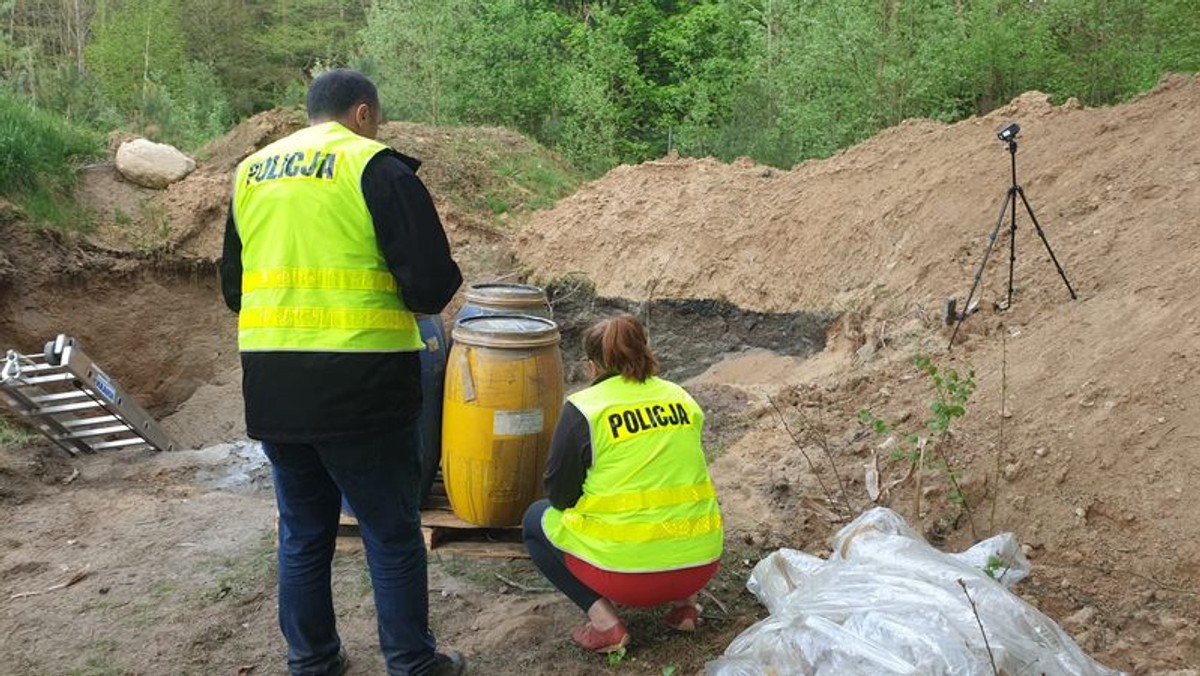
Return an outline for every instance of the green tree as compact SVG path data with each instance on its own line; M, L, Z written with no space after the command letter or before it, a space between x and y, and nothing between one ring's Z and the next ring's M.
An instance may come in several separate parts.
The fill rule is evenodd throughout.
M667 18L651 36L652 45L662 60L662 71L658 78L661 94L658 128L668 130L670 147L684 154L716 154L727 156L726 148L745 148L747 139L728 140L724 145L717 140L723 131L740 132L731 125L739 99L743 97L754 107L759 107L764 97L760 93L751 91L753 66L762 55L750 39L757 26L747 16L745 2L724 0L698 3ZM761 130L766 124L759 122L749 126L755 131ZM739 117L745 123L751 110Z
M248 115L273 105L275 92L282 87L278 80L284 78L274 66L266 63L252 46L255 41L255 20L248 3L243 0L189 0L182 4L180 14L185 40L185 51L189 59L210 69L217 78L233 112L240 116Z
M464 0L382 0L374 4L367 17L367 25L363 32L364 47L371 69L378 71L381 91L389 116L400 119L419 120L437 124L454 119L457 112L453 100L447 95L459 86L456 77L455 37L465 29L464 18L472 5Z
M87 64L109 100L123 110L138 111L156 87L179 89L183 78L185 40L180 21L179 0L140 0L125 3L116 10L97 17L100 22L96 29L96 38L86 51Z
M360 58L360 33L365 25L368 3L358 0L245 0L251 15L255 38L242 48L251 49L262 86L257 93L256 108L298 101L312 72L323 68L351 66Z

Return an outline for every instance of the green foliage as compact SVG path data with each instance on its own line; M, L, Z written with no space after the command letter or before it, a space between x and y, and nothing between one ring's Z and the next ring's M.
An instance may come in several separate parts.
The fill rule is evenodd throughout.
M127 3L97 19L96 38L86 51L87 64L103 99L125 114L138 131L152 138L160 138L185 147L195 147L224 132L233 121L232 108L216 70L206 63L188 58L185 25L193 26L193 35L209 36L195 26L211 27L213 23L198 20L195 7L177 0L149 0ZM214 48L205 48L198 53L233 57ZM225 9L210 2L200 3L208 9ZM184 21L184 6L189 9L187 25Z
M195 148L223 133L233 121L232 111L214 71L206 65L196 62L187 62L179 74L180 82L175 90L151 84L144 92L140 113L143 132L152 137L157 136L186 148Z
M392 119L416 120L439 124L446 120L447 107L451 116L457 113L455 102L446 97L461 90L453 56L455 46L450 38L461 32L470 5L464 0L446 0L442 2L429 2L421 0L382 0L372 4L362 36L371 70L379 70L381 95L387 115Z
M610 3L569 0L90 0L0 0L0 84L70 119L105 132L123 127L185 146L196 146L239 118L272 106L301 104L310 75L326 67L354 66L378 80L388 116L443 125L499 125L520 130L559 151L590 174L673 151L730 160L742 155L780 167L831 154L911 116L950 121L988 112L1027 90L1040 89L1059 101L1074 96L1089 105L1112 104L1146 90L1168 71L1200 71L1200 17L1195 0L964 0L911 3L850 0L625 0Z
M156 86L171 89L180 89L184 62L184 36L181 25L178 0L143 0L138 2L129 2L99 19L94 42L86 50L87 64L109 101L123 110L135 110L141 107Z
M990 555L987 561L983 572L993 579L998 579L999 575L999 571L1006 567L1002 558L995 555Z
M942 449L950 437L952 423L967 414L967 404L976 387L974 370L969 368L966 374L960 374L956 369L939 367L927 355L916 355L913 360L916 369L927 377L934 394L928 406L930 415L923 421L903 426L883 420L865 408L858 413L859 420L879 436L894 438L892 454L893 460L906 460L919 470L932 468L940 471L952 486L948 494L949 501L963 508L968 508L966 496L959 485L960 472L950 466Z
M360 38L359 33L365 22L367 3L355 0L253 0L246 3L252 20L249 25L250 39L243 43L233 42L231 49L242 52L237 56L250 67L248 86L254 97L249 103L255 111L275 105L303 102L283 100L281 95L296 85L304 85L310 73L323 67L351 67L359 51Z
M1193 0L1168 0L1157 3L1091 0L1024 2L997 0L921 3L813 0L713 0L592 3L509 0L435 2L431 0L395 0L377 3L369 16L364 46L397 115L422 121L503 124L530 134L557 149L590 172L676 150L686 154L714 154L726 160L743 154L779 167L830 154L911 116L950 121L989 111L1028 89L1040 89L1060 100L1073 95L1090 104L1112 103L1150 87L1165 70L1200 70L1200 19Z
M13 425L0 417L0 448L22 444L27 442L36 436L20 428Z
M579 184L579 176L563 164L548 161L543 157L533 154L503 154L491 167L498 176L511 180L524 194L524 198L520 200L520 205L527 210L535 210L547 207L559 199L573 192Z
M32 220L64 225L79 221L78 208L71 208L67 195L74 182L76 164L87 158L99 155L102 151L101 140L97 134L78 128L59 116L38 110L13 95L0 92L0 194L23 204Z
M284 76L263 61L259 52L250 47L256 41L255 20L251 10L251 4L242 0L189 0L180 6L181 27L185 38L185 52L190 60L209 69L218 81L222 91L221 98L227 99L230 111L239 116L250 114L274 104L275 89L282 86L275 81ZM247 58L247 51L254 52L254 58Z
M934 392L934 397L927 406L931 414L922 427L930 432L930 436L922 436L918 430L899 434L896 425L879 418L866 409L859 411L859 420L870 427L876 434L884 437L897 434L900 442L893 452L894 459L906 458L915 461L920 453L920 445L929 441L938 442L943 440L949 435L952 422L966 414L966 406L976 387L974 369L969 369L965 375L952 368L941 369L928 356L918 355L913 358L914 365L918 371L927 377Z
M959 374L957 370L951 368L939 369L928 356L920 355L914 357L914 365L928 377L935 392L935 399L928 405L934 417L926 424L939 440L949 433L950 424L954 419L962 417L966 412L966 404L976 387L974 370L970 368L965 376Z
M514 212L527 212L547 207L575 190L582 177L568 164L558 159L535 144L514 144L509 135L495 137L480 135L466 141L447 144L443 149L444 155L439 159L448 166L460 167L456 176L465 183L456 189L445 186L448 199L465 201L470 208L495 214ZM464 168L479 167L474 176Z
M607 653L606 657L608 666L616 666L620 664L628 652L625 647L620 647L618 650Z

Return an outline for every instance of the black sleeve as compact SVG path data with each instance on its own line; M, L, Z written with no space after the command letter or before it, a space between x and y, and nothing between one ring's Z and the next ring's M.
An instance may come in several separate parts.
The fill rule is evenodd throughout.
M568 402L564 406L553 435L544 480L547 495L553 507L561 510L574 506L582 495L584 480L592 462L591 434L588 421L574 405Z
M448 241L430 195L424 185L399 154L389 150L381 152L368 162L362 177L362 192L373 219L377 239L384 259L396 279L407 307L415 313L436 314L444 308L462 283L461 273L450 252Z
M240 312L243 267L241 260L242 244L236 229L232 203L226 220L222 258L219 267L222 291L226 305L234 312Z

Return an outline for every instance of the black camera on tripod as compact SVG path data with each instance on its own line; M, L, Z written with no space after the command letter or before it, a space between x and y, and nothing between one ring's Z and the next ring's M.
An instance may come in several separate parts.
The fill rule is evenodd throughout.
M964 320L978 310L979 303L976 297L984 271L1007 215L1010 219L1008 281L1006 302L996 304L997 309L1007 310L1012 306L1014 290L1014 274L1016 258L1015 244L1017 229L1017 202L1021 203L1066 287L1073 301L1077 296L1044 233L1022 188L1017 182L1016 161L1017 146L1016 139L1021 127L1016 123L1012 123L997 132L997 138L1006 144L1010 155L1011 183L1000 209L995 228L990 234L983 258L975 272L973 283L968 293L962 310L958 311L956 299L948 298L943 308L943 321L948 325L954 322L955 326L947 349L952 349L955 339Z

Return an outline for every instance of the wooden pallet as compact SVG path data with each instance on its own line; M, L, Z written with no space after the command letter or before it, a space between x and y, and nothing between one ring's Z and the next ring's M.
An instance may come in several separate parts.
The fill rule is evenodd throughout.
M454 515L440 477L435 480L430 495L421 511L422 530L426 546L431 553L486 558L513 559L529 557L522 541L520 526L497 528L482 527L463 521ZM363 548L357 522L353 517L343 514L340 521L337 548L338 552L360 552Z

